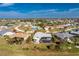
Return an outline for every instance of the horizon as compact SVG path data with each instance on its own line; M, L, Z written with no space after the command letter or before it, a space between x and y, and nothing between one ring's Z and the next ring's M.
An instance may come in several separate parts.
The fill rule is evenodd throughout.
M79 3L0 3L0 18L79 18Z

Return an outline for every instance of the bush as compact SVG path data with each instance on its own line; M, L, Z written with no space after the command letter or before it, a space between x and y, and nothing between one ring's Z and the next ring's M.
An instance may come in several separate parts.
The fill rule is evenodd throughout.
M38 44L37 46L36 44L36 49L40 50L44 50L42 51L47 50L48 50L47 45L45 44Z
M44 50L42 51L48 50L47 45L45 44L24 44L26 45L22 46L22 50Z
M22 50L29 50L28 46L27 48L22 48Z
M34 50L34 46L36 45L30 43L22 45L22 50Z
M22 44L22 41L25 39L21 38L13 37L15 38L11 38L7 40L8 44L15 44L13 43L18 44Z

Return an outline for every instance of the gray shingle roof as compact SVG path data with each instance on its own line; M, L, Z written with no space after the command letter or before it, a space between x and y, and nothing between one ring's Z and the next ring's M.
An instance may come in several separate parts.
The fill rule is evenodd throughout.
M75 31L72 31L69 33L79 35L79 30Z
M12 32L9 30L2 30L1 32L0 30L0 35L2 35L6 33L7 32Z
M60 38L62 39L69 38L73 37L75 35L70 34L67 32L61 32L63 33L59 32L61 33L56 33L55 35Z

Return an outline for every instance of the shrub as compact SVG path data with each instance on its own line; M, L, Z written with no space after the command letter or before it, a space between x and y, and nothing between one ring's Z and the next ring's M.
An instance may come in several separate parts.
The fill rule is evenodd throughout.
M25 39L21 38L13 37L15 38L11 38L7 40L8 44L15 44L13 43L18 44L22 44L22 41Z
M47 50L48 50L47 45L45 44L38 44L37 46L36 44L36 49L40 50L44 50L42 51Z

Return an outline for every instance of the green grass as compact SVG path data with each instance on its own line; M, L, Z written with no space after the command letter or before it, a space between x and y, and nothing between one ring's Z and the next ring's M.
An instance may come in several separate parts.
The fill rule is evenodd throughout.
M70 45L66 43L61 45L61 49L57 51L57 50L54 49L54 45L51 45L51 47L49 50L46 46L48 45L42 43L40 44L35 44L31 43L19 45L14 44L12 45L7 44L6 39L5 41L4 37L0 37L0 55L3 56L51 56L55 55L53 56L62 55L79 55L79 49L74 48L73 45ZM72 49L68 49L68 46L72 46L73 48ZM36 47L35 48L35 46L36 46Z

